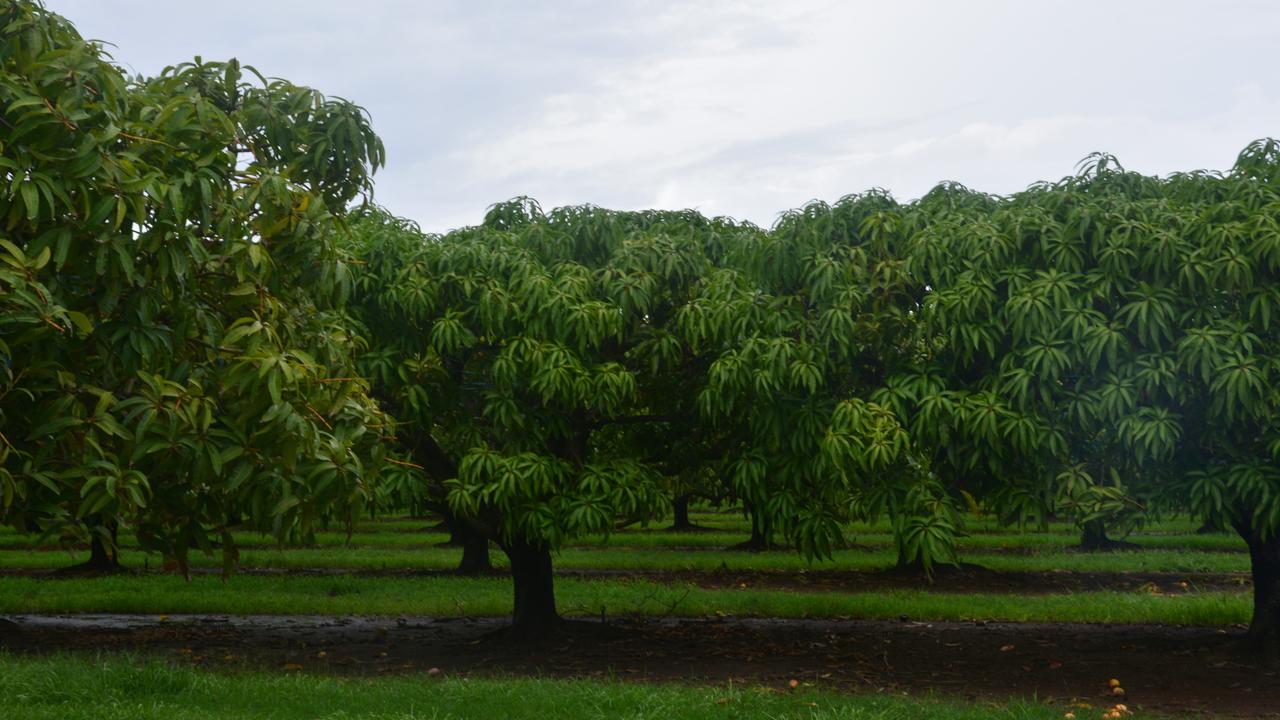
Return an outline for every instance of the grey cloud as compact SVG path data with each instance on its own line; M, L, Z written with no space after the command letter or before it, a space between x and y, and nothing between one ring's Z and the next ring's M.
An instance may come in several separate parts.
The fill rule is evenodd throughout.
M479 220L487 205L517 194L535 195L546 205L587 202L622 207L694 205L768 224L777 212L815 197L830 199L878 185L912 198L946 177L995 192L1012 192L1037 179L1062 176L1089 150L1108 149L1134 168L1152 172L1228 165L1238 149L1257 136L1280 134L1280 82L1270 57L1280 38L1280 5L1262 0L1207 3L1152 0L1052 2L977 0L971 2L702 0L695 2L551 0L544 2L269 0L47 0L88 35L113 42L116 60L146 74L198 54L213 60L235 56L266 72L352 99L370 109L391 158L378 180L378 201L436 231Z

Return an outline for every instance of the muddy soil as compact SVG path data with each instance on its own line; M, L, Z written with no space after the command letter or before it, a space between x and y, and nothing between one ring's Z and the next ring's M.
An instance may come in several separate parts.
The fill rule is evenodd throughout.
M1073 703L1086 703L1099 710L1115 702L1106 685L1113 676L1122 682L1129 708L1157 710L1181 716L1204 713L1280 718L1280 671L1240 652L1240 629L1124 625L904 622L716 618L574 622L557 640L515 645L495 638L505 619L220 616L20 615L0 635L0 645L18 653L133 650L207 668L253 668L349 675L422 673L437 667L442 675L533 675L563 677L604 677L651 682L764 685L784 689L792 678L828 690L875 693L932 691L961 699L1035 697L1067 709Z

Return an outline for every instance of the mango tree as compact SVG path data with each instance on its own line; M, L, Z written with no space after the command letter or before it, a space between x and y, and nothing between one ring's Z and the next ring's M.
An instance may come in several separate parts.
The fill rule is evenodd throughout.
M1280 444L1274 376L1280 362L1280 333L1275 320L1280 300L1280 149L1274 141L1258 141L1243 152L1231 173L1177 174L1161 180L1124 171L1110 156L1092 156L1079 175L960 212L933 208L921 219L904 252L930 291L923 314L939 349L910 398L922 432L969 439L977 432L1005 463L997 469L1008 487L1053 507L1077 507L1086 521L1153 507L1189 507L1203 519L1236 529L1248 544L1253 562L1255 604L1250 636L1272 651L1280 649Z
M307 532L333 507L345 515L365 500L379 464L383 419L351 364L352 343L339 309L351 277L334 244L335 229L348 204L371 190L371 172L384 161L382 147L361 108L279 80L268 81L236 63L193 62L169 68L155 78L129 79L66 21L34 2L23 0L0 9L0 359L0 518L23 529L92 540L96 565L114 565L118 531L133 530L141 544L184 567L189 549L222 547L228 567L236 560L230 529L238 523L277 533Z
M520 200L492 207L483 225L432 238L378 214L356 225L352 240L366 272L358 284L362 331L372 345L363 362L378 395L388 401L402 422L396 435L420 467L435 496L486 541L495 541L508 557L514 582L513 636L547 633L558 621L553 590L552 551L573 535L609 532L620 518L641 519L660 515L669 504L661 475L651 461L654 451L635 442L634 428L668 420L655 412L653 380L680 361L679 345L671 336L664 298L700 276L706 261L701 246L633 228L638 224L594 208L564 208L545 215L533 202Z
M406 423L396 433L451 512L499 544L510 560L515 589L514 635L537 634L556 625L550 553L569 537L663 514L671 501L667 479L685 464L721 473L799 549L814 558L831 553L854 491L887 485L911 474L902 454L905 435L890 412L860 396L871 377L851 377L850 363L865 357L860 333L874 334L876 307L858 283L872 280L859 248L829 247L822 236L777 237L752 226L685 213L616 213L590 207L562 208L546 214L532 201L519 200L492 207L483 225L432 238L380 215L356 225L352 251L366 264L359 286L362 333L371 339L364 364L377 392ZM813 269L832 256L836 275L818 277Z
M995 511L1002 520L1011 522L1046 521L1050 513L1076 509L1076 515L1091 522L1100 517L1108 499L1122 504L1127 495L1076 475L1076 483L1060 483L1070 465L1068 444L1093 453L1096 461L1102 446L1086 430L1072 437L1068 417L1057 409L1054 392L1062 388L1064 345L1040 342L1043 332L1057 333L1070 321L1080 332L1081 321L1052 304L1073 302L1079 290L1055 258L1042 278L1038 275L1040 244L1021 239L1043 218L1033 212L1018 216L1008 201L945 182L901 213L896 223L895 241L913 279L928 289L917 308L920 355L911 364L901 364L889 374L881 396L902 415L911 418L912 441L952 490ZM1066 373L1076 380L1093 371ZM1030 346L1024 358L1019 342Z
M916 452L891 402L881 392L892 369L914 364L923 356L915 330L917 307L925 291L908 273L894 243L901 207L886 194L878 191L844 198L832 206L817 202L783 215L770 232L750 235L728 250L723 269L708 277L701 294L682 310L681 327L690 348L711 348L715 357L699 401L705 420L731 434L738 443L727 459L734 490L760 515L756 523L779 531L805 555L823 558L843 542L842 524L851 519L890 518L901 562L931 572L935 561L952 561L960 522L951 496L933 472L929 460Z

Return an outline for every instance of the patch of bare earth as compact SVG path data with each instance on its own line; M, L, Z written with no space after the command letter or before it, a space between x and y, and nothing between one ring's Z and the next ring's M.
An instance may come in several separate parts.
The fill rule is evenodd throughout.
M783 689L793 679L829 690L864 693L931 691L963 699L1033 697L1065 707L1074 702L1101 708L1116 702L1106 686L1111 677L1121 681L1129 708L1157 710L1181 716L1209 712L1242 717L1280 717L1280 675L1275 668L1240 652L1241 630L1145 625L913 622L752 619L656 619L570 623L557 639L517 645L492 638L506 620L494 618L471 619L233 616L24 615L10 617L16 628L0 634L0 644L17 653L134 650L208 668L244 667L354 675L421 673L437 667L443 675L532 675L558 677L608 677L649 682L762 684Z

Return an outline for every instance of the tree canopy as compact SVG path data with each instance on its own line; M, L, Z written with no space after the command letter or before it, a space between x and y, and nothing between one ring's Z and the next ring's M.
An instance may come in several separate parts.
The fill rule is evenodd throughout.
M1004 198L946 183L909 205L876 191L786 213L771 230L687 213L616 213L586 206L544 212L526 199L496 205L482 225L435 237L376 214L358 230L367 334L376 337L370 374L447 462L436 465L440 497L458 515L484 519L499 542L527 541L551 549L574 533L607 531L619 518L663 512L662 476L674 473L652 444L667 437L684 465L706 468L810 558L829 555L849 518L890 515L904 563L953 561L963 505L983 504L1013 522L1070 512L1082 522L1137 523L1150 511L1181 508L1239 530L1255 553L1259 610L1254 631L1273 638L1275 583L1269 579L1280 521L1272 376L1276 369L1277 145L1263 140L1246 148L1232 171L1153 178L1125 171L1109 155L1088 158L1077 175Z
M357 506L377 471L383 419L351 364L353 339L339 319L351 277L334 241L347 204L371 190L371 172L383 163L383 149L361 108L229 62L177 64L153 78L127 78L94 43L84 41L68 23L33 2L15 2L0 11L0 406L0 518L48 534L89 534L110 556L116 530L131 528L145 547L183 564L189 549L223 546L234 561L229 529L237 521L285 535L307 529L328 510Z
M535 554L549 594L550 552L575 534L609 532L617 522L658 517L671 505L670 478L692 466L717 473L811 558L827 556L838 543L852 504L887 503L896 517L924 478L904 460L906 434L890 411L866 398L878 376L864 367L881 347L911 344L901 331L908 318L892 295L898 277L874 249L839 247L798 217L793 235L688 212L613 212L587 206L544 211L530 200L494 205L482 225L431 237L383 213L372 213L354 225L352 253L364 263L358 282L359 334L370 342L361 364L402 425L396 432L449 512L476 525L510 554L517 583L517 624L521 623L523 553ZM857 222L885 197L849 202L845 222ZM543 599L544 618L554 615L554 604Z
M1264 139L1248 146L1228 173L1180 173L1161 179L1126 171L1109 155L1090 156L1076 175L1004 198L989 198L957 188L940 187L917 204L916 232L902 238L902 252L913 274L930 289L921 312L922 329L933 351L919 369L892 382L901 412L915 415L914 434L924 443L947 444L961 466L988 468L997 484L989 495L1011 512L1068 509L1087 519L1138 517L1150 510L1178 507L1243 535L1253 552L1258 605L1253 630L1274 646L1279 638L1280 476L1275 375L1280 357L1276 318L1280 299L1280 144Z

